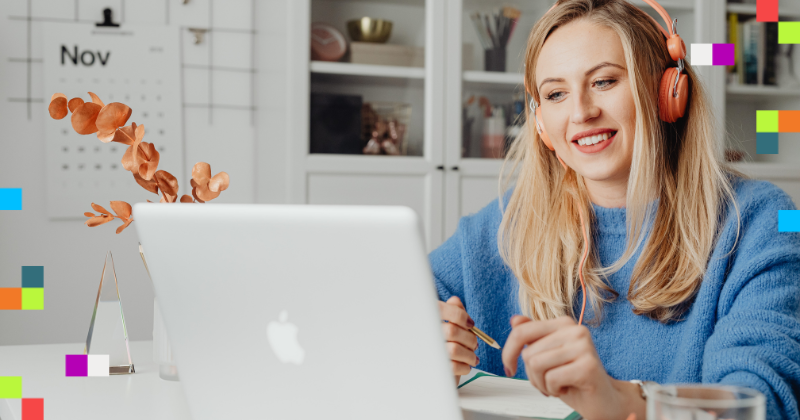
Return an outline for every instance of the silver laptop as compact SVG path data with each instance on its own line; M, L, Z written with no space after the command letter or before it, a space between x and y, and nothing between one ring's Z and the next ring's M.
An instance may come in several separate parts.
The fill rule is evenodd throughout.
M134 205L135 223L150 270L192 416L195 420L214 419L461 419L457 393L440 326L437 297L416 214L406 207L252 205L212 204L139 204Z

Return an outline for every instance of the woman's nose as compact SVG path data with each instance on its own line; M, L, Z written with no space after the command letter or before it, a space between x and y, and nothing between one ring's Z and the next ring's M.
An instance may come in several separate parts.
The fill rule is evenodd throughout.
M594 103L589 94L584 93L582 94L573 96L574 100L574 107L571 121L575 124L582 124L587 121L598 116L600 111L598 107Z

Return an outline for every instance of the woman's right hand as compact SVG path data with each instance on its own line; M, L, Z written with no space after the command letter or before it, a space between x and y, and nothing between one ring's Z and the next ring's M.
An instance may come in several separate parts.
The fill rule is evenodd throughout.
M453 296L446 302L439 302L440 313L443 321L442 325L448 353L451 360L452 368L457 384L461 375L469 374L470 368L478 365L479 360L475 353L478 346L478 341L477 336L467 330L474 326L474 322L467 313L462 303L458 297Z

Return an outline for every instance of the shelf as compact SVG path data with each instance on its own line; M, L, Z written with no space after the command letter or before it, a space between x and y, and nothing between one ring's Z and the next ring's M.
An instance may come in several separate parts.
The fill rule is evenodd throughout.
M754 4L746 4L728 3L726 9L728 13L734 13L752 15L757 15L757 6ZM779 16L783 18L800 18L800 9L789 9L785 7L779 7Z
M793 180L800 179L800 169L796 164L761 162L735 162L730 165L736 169L756 179L791 179Z
M785 88L769 86L747 85L728 85L726 89L728 99L769 100L773 97L789 98L793 97L800 98L800 88Z
M338 3L364 3L387 4L394 4L404 6L411 6L424 7L425 3L425 0L320 0L322 1Z
M408 67L358 64L337 62L311 61L310 66L311 73L324 74L329 74L355 76L364 76L384 78L411 79L425 79L425 69L417 67Z
M326 154L309 154L306 158L306 170L311 173L390 174L421 174L428 173L434 165L422 156L402 156L368 155Z
M477 71L465 71L463 74L463 80L465 85L472 88L485 89L489 89L501 87L508 88L512 88L523 85L523 75L518 73L491 72Z

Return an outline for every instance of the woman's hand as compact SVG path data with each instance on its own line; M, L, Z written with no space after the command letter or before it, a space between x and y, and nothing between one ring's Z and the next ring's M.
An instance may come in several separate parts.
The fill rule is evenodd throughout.
M463 305L458 297L452 296L446 303L440 301L439 304L442 320L448 322L443 322L442 325L448 353L451 360L452 368L457 384L461 375L469 374L470 366L477 366L479 361L475 353L478 346L477 337L467 329L474 327L474 322L468 315Z
M638 385L613 379L606 372L594 346L589 330L584 326L577 325L572 318L565 316L556 319L543 321L532 321L527 317L515 316L511 319L512 331L503 348L502 357L507 377L516 374L518 357L521 353L525 370L530 381L543 395L558 397L588 420L625 419L632 413L636 413L638 418L645 419L645 404L640 395Z

